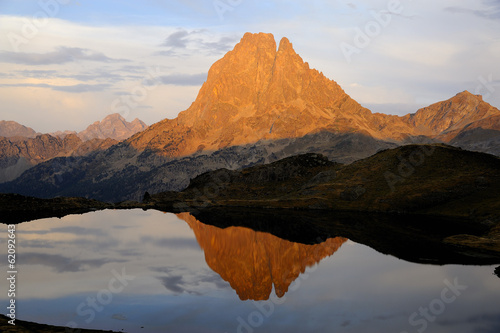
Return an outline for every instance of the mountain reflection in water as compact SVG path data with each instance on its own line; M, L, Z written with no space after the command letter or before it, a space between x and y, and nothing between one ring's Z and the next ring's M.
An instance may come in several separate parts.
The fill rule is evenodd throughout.
M471 256L467 252L454 255L453 248L440 241L458 228L456 221L420 220L385 219L379 216L340 215L286 210L209 210L174 215L154 210L109 210L24 223L16 225L16 262L19 270L18 319L63 326L74 322L76 327L140 333L173 332L250 332L241 323L256 324L257 315L263 315L259 325L249 327L255 332L269 333L284 332L415 332L419 329L408 324L410 316L439 297L447 281L469 287L433 322L429 322L429 332L500 332L498 276L492 274L500 263L496 258ZM112 293L112 300L103 299L117 273L129 277L121 292ZM419 226L424 223L434 226L434 232L422 238ZM6 243L7 225L0 225L0 244ZM9 301L6 293L0 296L0 305L7 306ZM88 302L96 299L99 311ZM6 261L0 267L7 272ZM465 225L460 231L470 232ZM258 309L267 309L265 314Z
M283 297L292 282L307 268L319 263L323 258L333 255L347 239L340 237L330 238L322 243L311 245L296 243L276 237L271 234L240 227L231 227L224 229L202 223L189 213L176 214L191 227L200 246L204 251L208 266L228 282L242 300L268 300L274 286L277 297Z

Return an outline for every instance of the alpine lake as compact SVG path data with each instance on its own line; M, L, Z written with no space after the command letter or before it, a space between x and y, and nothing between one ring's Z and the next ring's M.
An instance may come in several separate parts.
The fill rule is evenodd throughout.
M17 267L16 318L22 320L73 328L67 332L77 332L76 327L129 332L239 332L391 332L398 333L429 332L477 333L500 332L500 277L494 274L500 264L492 259L458 254L436 241L446 236L450 222L445 222L424 240L415 236L417 225L437 223L434 221L405 221L405 217L394 217L395 222L379 217L367 218L348 214L342 216L280 211L267 212L231 211L213 212L169 213L153 210L107 210L16 224L16 263ZM4 249L7 242L7 225L1 224L0 240ZM0 300L4 312L9 303L6 293L1 293ZM403 230L389 227L395 223L411 225ZM4 272L8 272L8 262L2 259L0 266Z

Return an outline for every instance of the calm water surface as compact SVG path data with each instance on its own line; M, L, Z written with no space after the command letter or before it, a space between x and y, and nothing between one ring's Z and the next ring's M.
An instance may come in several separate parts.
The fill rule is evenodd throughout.
M241 227L219 228L203 224L187 213L175 214L141 210L123 211L107 211L47 219L17 225L18 280L17 315L19 319L49 324L132 332L436 332L500 332L500 279L492 273L496 266L425 265L411 263L379 253L370 248L343 238L331 238L320 244L310 245L295 243L264 233ZM6 247L6 226L1 224L1 244ZM6 292L1 291L0 302L4 309L8 302ZM7 271L6 260L1 260L1 270Z

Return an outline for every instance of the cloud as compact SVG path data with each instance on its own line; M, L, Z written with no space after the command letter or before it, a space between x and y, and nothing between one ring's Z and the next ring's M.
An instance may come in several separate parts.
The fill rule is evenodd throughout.
M161 45L162 46L174 48L186 48L189 41L189 37L194 34L198 34L197 33L196 31L192 32L191 33L185 30L180 30L176 32L175 32L168 36L165 40Z
M160 46L169 48L165 50L156 53L157 55L174 56L183 55L182 51L189 51L190 53L194 50L203 51L210 55L224 53L228 51L238 42L239 38L235 36L223 36L216 40L209 40L208 31L203 29L188 31L184 29L179 29L179 30L167 36Z
M181 249L192 249L199 250L199 246L195 239L187 238L165 238L157 239L150 237L143 237L140 242L147 243L153 243L157 246L165 248Z
M473 9L460 7L456 6L446 7L445 10L452 13L461 13L474 15L478 17L487 19L496 20L500 19L500 0L481 0L482 4L487 8L481 9Z
M167 85L190 86L197 86L202 84L206 81L207 77L207 73L202 73L198 74L177 74L161 76L158 80L163 84ZM147 82L150 83L155 83L153 82Z
M144 67L136 66L142 68L142 76L134 73L137 70L129 68L135 66L125 66L118 69L104 68L100 68L92 70L87 70L83 73L64 73L60 71L54 70L20 70L12 72L10 76L12 78L18 78L20 77L25 78L48 79L59 78L68 79L72 79L85 82L97 80L111 82L117 82L127 80L136 80L141 79L144 75L145 70ZM127 74L122 74L124 72Z
M73 93L92 92L97 91L101 91L105 89L110 87L110 85L108 84L76 84L78 85L62 86L52 86L51 89L58 91L68 92Z
M19 70L21 71L16 71L16 73L24 77L33 78L52 78L57 76L58 72L55 70Z
M77 226L67 226L63 227L53 228L49 230L38 230L26 231L25 234L37 234L41 235L57 233L65 233L79 235L101 235L103 234L102 230L94 228L85 228Z
M183 278L182 276L167 276L165 277L159 277L159 279L162 283L162 284L166 289L175 293L183 293L185 290L185 288L181 286Z
M110 58L100 52L93 51L88 49L71 47L58 47L55 51L44 53L27 53L4 51L0 53L0 62L13 63L27 65L41 65L60 64L79 61L90 61L110 63L113 62L124 62L129 60L123 59L116 59Z
M157 268L152 268L153 271L167 275L157 277L166 289L177 294L185 293L199 295L204 291L202 286L207 284L214 285L217 289L222 289L230 287L229 283L223 280L219 275L212 271L205 269L196 273L194 272L186 271L182 268L178 267L161 267Z
M73 272L84 271L90 268L96 268L100 267L105 264L111 262L110 260L102 259L81 260L77 260L59 255L55 255L36 253L24 253L20 255L21 259L24 264L33 265L37 264L47 266L53 268L56 272L60 273L65 272ZM124 262L122 261L114 261L117 262Z
M226 52L234 47L234 46L239 40L239 38L235 37L223 37L218 40L219 41L213 42L206 42L202 43L203 47L208 50L219 53Z
M94 92L103 91L111 86L108 84L80 84L63 86L46 84L42 83L38 84L30 83L21 83L17 84L0 84L0 87L27 87L44 88L48 88L55 91L74 93Z

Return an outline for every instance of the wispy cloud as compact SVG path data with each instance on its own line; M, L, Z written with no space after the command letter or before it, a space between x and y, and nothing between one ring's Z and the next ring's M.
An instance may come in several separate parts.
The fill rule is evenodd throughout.
M202 285L206 285L207 284L212 285L219 289L228 288L229 284L225 281L217 274L210 270L202 270L195 273L178 267L160 267L151 269L154 271L165 275L157 277L166 289L177 294L185 293L198 295L203 293Z
M114 59L106 56L105 54L87 49L70 47L58 47L55 51L44 53L24 53L8 51L0 52L0 62L28 65L40 65L61 64L79 61L90 61L110 63L113 62L125 62L129 60L125 59Z
M474 15L478 17L483 18L494 20L500 19L500 0L482 0L482 5L483 3L484 8L480 9L473 9L456 6L451 6L444 9L447 11L453 13L462 13Z
M107 263L111 262L110 260L102 259L75 260L71 258L59 255L46 254L38 253L25 253L21 255L24 264L31 265L42 265L47 266L53 268L57 272L75 272L82 271L86 270L90 268L97 268L102 266ZM119 260L117 260L113 262L123 262Z
M205 52L208 54L217 54L229 51L237 42L239 38L235 36L223 36L214 41L209 40L208 35L208 30L204 29L194 30L189 31L182 28L166 37L160 46L168 48L165 50L161 51L157 54L170 56L182 54L188 50L199 49L197 50Z
M175 74L162 76L154 80L149 79L145 81L145 85L153 85L159 82L166 85L189 86L198 86L202 84L206 81L207 77L207 73L202 73L198 74Z
M70 73L53 70L21 70L10 72L10 78L25 78L48 79L72 79L85 82L90 81L94 81L117 82L127 80L136 80L141 79L144 75L138 75L134 72L130 72L127 67L117 69L103 68L87 70L84 72ZM145 69L141 67L143 73Z
M20 83L18 84L0 84L0 87L27 87L44 88L48 88L57 91L73 93L77 93L92 92L101 91L110 87L110 84L87 84L65 85L67 86L61 85L53 85L42 83L38 84L30 83Z
M171 34L167 37L166 37L164 41L161 45L162 46L173 48L182 48L182 49L187 47L193 36L199 35L204 30L196 30L189 32L187 30L181 29Z

